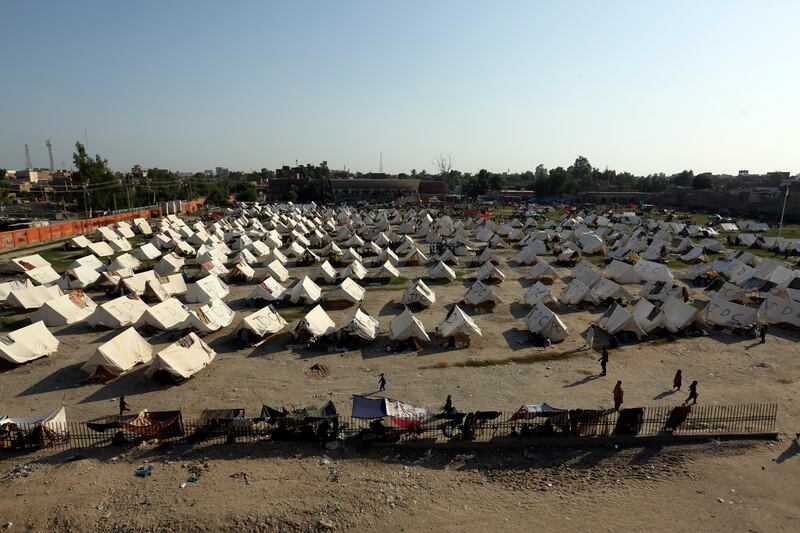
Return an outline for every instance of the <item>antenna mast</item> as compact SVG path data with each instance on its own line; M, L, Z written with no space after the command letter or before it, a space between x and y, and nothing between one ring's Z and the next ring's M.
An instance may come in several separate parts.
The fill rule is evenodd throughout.
M32 169L32 165L30 152L29 145L25 143L25 149L26 165L26 169L30 170Z
M46 146L48 150L50 167L51 173L55 172L54 160L53 155L53 151L52 144L50 140L46 140Z

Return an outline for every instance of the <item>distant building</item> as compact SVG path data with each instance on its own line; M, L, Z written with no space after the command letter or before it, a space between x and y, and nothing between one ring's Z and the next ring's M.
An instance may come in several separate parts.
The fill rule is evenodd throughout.
M132 176L138 180L142 179L147 178L148 174L148 170L142 167L142 166L138 164L131 168L131 172Z
M14 177L17 181L26 183L31 184L37 183L39 179L39 172L35 170L27 169L24 170L16 171Z
M437 201L446 202L446 186L445 182L441 181L424 180L419 182L419 188L418 192L420 201L426 203L430 201Z
M221 167L216 167L214 172L217 177L228 177L231 171L227 168Z
M334 200L353 203L361 201L386 202L392 202L400 200L408 202L419 202L420 179L392 179L331 179L331 188Z

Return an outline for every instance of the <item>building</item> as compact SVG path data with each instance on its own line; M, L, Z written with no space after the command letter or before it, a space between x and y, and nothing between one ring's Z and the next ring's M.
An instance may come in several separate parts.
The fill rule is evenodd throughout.
M393 202L397 201L412 202L419 202L420 179L334 179L330 180L333 199L337 201L355 203L360 201L383 202Z
M228 177L231 171L227 168L221 167L216 167L214 172L215 176L220 177Z
M432 201L446 202L446 186L445 182L441 181L422 180L419 184L419 198L421 202L426 203Z

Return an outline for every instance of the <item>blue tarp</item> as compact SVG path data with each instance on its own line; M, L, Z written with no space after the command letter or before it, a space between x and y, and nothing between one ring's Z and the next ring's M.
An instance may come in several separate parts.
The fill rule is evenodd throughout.
M370 419L381 418L387 416L386 403L384 398L368 398L363 396L355 395L353 397L352 417L355 418Z

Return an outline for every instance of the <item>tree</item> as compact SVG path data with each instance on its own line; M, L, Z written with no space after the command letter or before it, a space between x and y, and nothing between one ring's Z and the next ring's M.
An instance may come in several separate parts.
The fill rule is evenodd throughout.
M92 158L87 154L85 147L80 142L76 142L76 151L73 155L73 161L76 171L74 175L75 181L83 187L84 193L79 200L79 205L89 212L94 209L107 210L113 209L117 197L122 198L122 187L118 178L109 170L107 160L101 158L99 154Z
M439 176L441 176L443 179L447 177L452 169L453 163L453 159L452 154L447 154L441 153L435 157L433 161L435 169Z
M671 177L672 184L676 186L684 187L688 187L693 185L694 174L692 170L683 170L682 172L675 174Z
M177 175L171 171L154 168L148 171L147 182L148 186L151 190L151 198L155 198L155 202L164 201L171 201L179 198L180 194L180 181Z
M295 201L296 203L298 195L297 193L294 189L290 189L288 192L288 200L294 203Z
M593 169L587 158L583 156L578 156L573 165L568 168L567 171L570 175L573 184L571 188L575 190L570 192L586 191L593 190L595 185L594 180Z
M712 182L710 174L700 174L693 177L692 184L693 189L708 189L712 188Z

